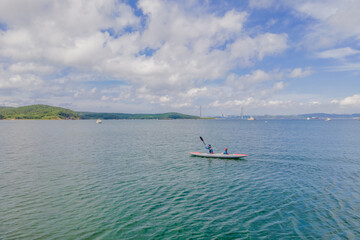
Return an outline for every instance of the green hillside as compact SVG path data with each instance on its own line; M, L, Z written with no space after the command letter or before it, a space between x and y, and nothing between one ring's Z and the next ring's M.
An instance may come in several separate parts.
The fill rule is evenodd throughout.
M45 119L49 120L72 119L79 119L79 114L71 110L59 107L54 107L46 105L32 105L28 106L13 108L3 108L5 107L0 108L0 119Z
M71 119L136 119L197 119L200 117L171 112L172 113L154 114L137 114L115 113L104 113L82 112L77 112L67 109L59 107L55 107L46 105L29 105L31 106L19 107L15 108L5 107L0 107L0 119L46 119L50 120Z
M154 114L135 114L115 113L101 113L83 112L79 112L79 115L81 119L129 119L196 119L200 118L196 116L187 115L179 113L171 112L172 113Z

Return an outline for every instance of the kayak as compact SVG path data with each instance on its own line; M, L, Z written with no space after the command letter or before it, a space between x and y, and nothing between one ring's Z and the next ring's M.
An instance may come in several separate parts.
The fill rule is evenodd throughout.
M211 158L215 158L232 159L238 159L243 158L249 156L245 154L230 154L216 153L212 154L199 152L190 152L190 155L193 156L202 157Z

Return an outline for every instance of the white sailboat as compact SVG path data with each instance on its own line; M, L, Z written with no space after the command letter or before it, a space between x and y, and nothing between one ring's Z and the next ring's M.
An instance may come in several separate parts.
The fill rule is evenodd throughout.
M96 123L99 124L103 123L102 122L102 120L101 119L97 119Z

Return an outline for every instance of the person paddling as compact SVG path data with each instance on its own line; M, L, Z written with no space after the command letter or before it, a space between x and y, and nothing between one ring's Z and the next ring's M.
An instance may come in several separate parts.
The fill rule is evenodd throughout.
M208 149L210 154L213 154L213 150L210 144L206 147L204 148Z
M228 154L228 149L226 148L225 147L223 155L224 154Z

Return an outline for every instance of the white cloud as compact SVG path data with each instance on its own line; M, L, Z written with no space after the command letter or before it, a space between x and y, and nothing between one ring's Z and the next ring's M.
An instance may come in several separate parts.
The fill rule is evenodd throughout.
M242 107L244 109L243 113L246 115L262 115L266 114L275 115L283 115L311 113L318 112L335 113L344 112L345 114L344 108L334 107L334 104L329 101L325 99L318 99L308 100L302 97L300 99L296 99L296 97L292 99L279 97L274 97L267 99L262 99L254 97L251 97L243 99L236 99L225 101L218 100L214 101L210 104L209 108L221 108L223 113L229 112L233 114L235 109L239 115ZM353 113L350 108L349 110L345 111L348 113ZM205 109L205 111L209 109Z
M191 108L202 99L227 106L274 106L287 101L281 100L269 100L274 93L285 90L287 78L297 78L309 76L313 72L306 68L263 70L255 65L269 57L284 53L289 48L288 35L279 31L275 33L264 31L250 31L246 29L249 13L233 9L219 13L210 13L205 9L199 12L188 11L180 2L156 0L139 0L138 7L145 15L136 15L130 6L113 0L65 1L21 1L5 0L0 2L0 21L6 24L6 30L0 30L0 57L8 62L3 66L0 76L0 88L15 88L22 91L19 95L21 99L45 99L49 95L52 103L71 103L76 107L85 107L87 102L90 106L150 110L149 106L175 108ZM257 0L249 2L252 8L265 8L273 6L274 1ZM107 80L116 81L127 86L108 84ZM319 21L326 21L329 16L318 16ZM311 11L299 7L299 12ZM279 20L273 18L271 25ZM17 99L14 94L11 99ZM242 70L248 74L241 74ZM103 80L105 84L99 85Z
M185 93L183 95L184 98L195 98L200 96L204 96L204 93L206 93L208 89L207 87L203 87L201 88L194 88L190 89Z
M307 104L314 105L318 105L322 104L318 101L312 101Z
M268 8L274 5L274 0L250 0L249 3L249 7L254 8Z
M358 62L344 62L346 63L341 63L334 66L325 67L324 70L331 72L351 71L359 71L360 69L360 63Z
M301 78L306 77L312 74L313 72L313 71L309 69L305 69L305 70L301 68L296 68L292 70L288 75L288 77L293 78Z
M283 90L285 86L284 82L278 82L274 84L273 89L277 91L282 90Z
M13 89L30 90L39 89L43 82L40 78L35 75L31 74L25 74L19 75L21 74L9 75L5 75L1 74L0 77L0 89Z
M244 90L251 91L251 88L256 87L256 91L259 91L259 87L261 87L263 83L270 82L276 80L282 80L288 78L303 78L310 75L314 72L309 69L296 68L291 70L287 69L283 70L276 69L270 72L266 72L260 69L255 70L250 73L240 76L235 75L237 74L230 74L227 78L226 84L231 87L240 90ZM287 85L282 81L275 83L273 87L268 87L268 85L265 85L266 88L261 91L263 95L266 93L271 93L275 90L282 90Z
M166 103L170 101L172 99L170 97L166 95L167 96L162 96L159 98L159 102L162 103Z
M281 106L285 104L283 101L275 100L271 100L266 103L265 101L264 105L273 106Z
M91 95L92 94L96 93L97 89L95 88L94 88L90 90Z
M235 41L231 46L231 57L238 60L240 64L247 66L251 65L254 60L262 60L265 56L269 55L276 54L283 52L287 47L287 34L277 34L267 33L265 34L261 34L254 38L248 36L244 38L240 38Z
M355 95L347 97L337 102L341 105L339 106L356 106L360 107L360 94L355 94Z
M284 3L290 6L303 15L314 20L314 21L305 36L306 45L311 49L322 49L332 47L350 38L359 38L360 34L360 28L358 27L360 23L360 16L359 12L360 6L360 1L346 0L340 2L335 0L321 1L323 0L301 0L303 1L285 2Z
M111 98L107 96L106 96L102 96L101 99L103 101L107 101Z
M264 100L258 99L251 97L248 98L243 100L231 100L223 102L218 101L220 100L215 101L210 105L213 107L220 107L229 108L240 107L244 107L248 109L250 108L279 107L286 108L291 106L295 104L294 103L290 101L275 100L271 99L272 100Z
M248 90L252 87L257 86L261 83L263 82L270 81L276 79L281 79L283 76L283 74L277 71L270 72L266 72L262 70L258 69L251 72L251 73L239 76L235 74L231 74L227 77L226 84L231 87L233 88L237 88L239 90Z
M56 69L52 66L30 62L18 62L14 64L13 64L8 67L8 71L12 73L20 73L18 74L25 73L33 73L41 75L47 75L52 73L56 71Z
M271 73L267 73L262 70L258 69L258 70L253 71L249 74L244 75L239 77L237 80L237 81L246 82L254 84L254 83L258 83L270 80L274 78L274 75Z
M285 86L284 82L280 81L282 82L278 82L274 83L272 87L268 87L260 91L260 94L259 92L258 96L265 97L273 95L276 92L278 92L284 89L285 87Z
M340 59L348 56L360 54L360 51L358 50L353 49L349 47L346 47L344 48L331 49L329 50L323 51L317 54L318 57L323 58L331 58Z
M102 49L106 42L109 33L101 32L110 29L116 34L123 33L126 26L128 26L136 28L139 23L139 19L132 13L132 9L128 6L124 4L119 4L114 1L109 0L97 1L92 0L88 1L36 1L30 4L26 1L13 1L3 0L0 6L0 19L8 25L8 30L2 33L0 39L2 46L0 49L0 54L15 59L44 59L53 61L57 63L72 64L83 63L86 58L89 61L106 56L106 49Z
M258 101L253 98L254 97L250 97L242 100L229 100L224 102L217 100L211 103L210 106L215 107L231 108L241 106L247 106L252 104L256 101Z

